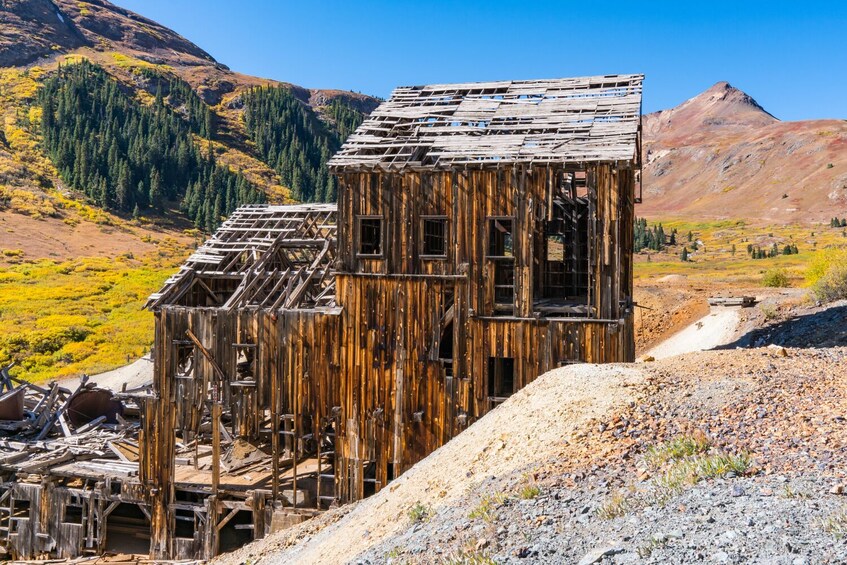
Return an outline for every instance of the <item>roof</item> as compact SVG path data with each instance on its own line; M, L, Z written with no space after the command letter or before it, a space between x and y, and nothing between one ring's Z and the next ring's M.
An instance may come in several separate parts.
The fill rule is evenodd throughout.
M632 160L636 158L640 118L643 74L539 80L443 84L396 88L389 99L378 107L349 138L329 162L330 169L336 173L373 169L396 170L405 168L440 169L460 166Z
M235 210L216 232L189 257L179 271L168 279L161 290L149 297L146 307L153 310L167 305L198 306L196 298L188 298L199 292L204 305L226 309L253 307L276 310L335 306L335 282L333 268L337 243L336 204L306 204L301 205L244 205Z

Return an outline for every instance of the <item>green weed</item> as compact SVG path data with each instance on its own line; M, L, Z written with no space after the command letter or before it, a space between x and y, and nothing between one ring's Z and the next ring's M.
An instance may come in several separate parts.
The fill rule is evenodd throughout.
M705 452L710 448L711 444L710 440L703 434L695 434L691 435L681 436L660 445L651 447L648 449L644 457L646 462L653 467L658 467L670 461L678 460L683 458Z
M419 523L427 521L431 517L432 513L431 508L418 502L408 510L408 515L409 519L414 523Z

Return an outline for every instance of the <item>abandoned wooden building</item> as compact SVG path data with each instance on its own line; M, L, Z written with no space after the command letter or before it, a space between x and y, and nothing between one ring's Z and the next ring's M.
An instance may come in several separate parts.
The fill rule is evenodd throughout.
M542 373L568 363L633 361L634 357L632 274L634 207L640 195L641 139L641 74L566 79L435 85L398 88L351 136L329 163L339 182L339 204L239 207L146 305L155 312L154 379L152 393L139 400L141 419L136 477L122 480L149 533L151 556L158 559L207 558L336 504L357 500L375 492ZM102 483L104 506L123 500Z

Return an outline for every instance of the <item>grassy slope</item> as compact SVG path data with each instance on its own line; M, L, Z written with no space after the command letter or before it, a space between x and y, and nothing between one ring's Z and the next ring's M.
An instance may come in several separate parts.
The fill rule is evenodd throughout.
M842 233L842 228L832 228L827 225L762 225L741 220L695 221L664 218L649 218L650 225L661 222L667 235L676 227L678 234L678 244L659 253L646 251L636 255L635 279L637 284L646 284L668 275L684 275L694 284L725 284L735 286L759 286L764 272L776 268L784 269L794 287L803 285L804 273L817 251L832 246L847 246L847 238ZM773 258L751 259L747 253L747 244L758 246L766 251L776 242L780 249L789 243L797 245L799 253L795 255L780 255ZM696 252L691 254L689 262L684 263L679 259L683 245L687 245L690 252L692 248L686 237L690 230L694 239L703 243ZM733 243L736 247L736 253L731 253Z
M182 259L187 250L171 238L160 242L158 253L135 259L131 254L116 258L96 257L62 261L41 260L0 269L0 363L14 358L21 361L15 372L22 377L39 381L83 373L97 373L123 365L145 353L152 344L152 314L141 309L150 292L160 286Z

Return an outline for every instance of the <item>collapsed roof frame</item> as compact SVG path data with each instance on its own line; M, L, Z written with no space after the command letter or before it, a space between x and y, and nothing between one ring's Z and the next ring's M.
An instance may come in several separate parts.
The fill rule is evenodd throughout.
M488 82L401 87L394 90L390 99L379 106L347 140L341 149L328 163L334 173L352 172L358 170L444 169L459 166L490 166L571 162L605 162L639 160L638 149L643 74L633 74L542 80Z
M167 280L160 291L151 295L145 307L153 311L167 305L178 305L192 289L201 289L214 307L229 311L240 308L256 308L272 310L335 307L335 281L333 271L337 245L337 206L333 204L279 205L248 205L239 207L218 229L215 233L192 254L178 272ZM223 293L216 289L216 282L227 281L236 286L230 291Z

